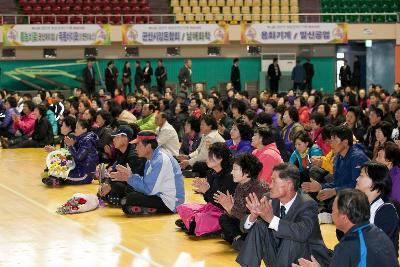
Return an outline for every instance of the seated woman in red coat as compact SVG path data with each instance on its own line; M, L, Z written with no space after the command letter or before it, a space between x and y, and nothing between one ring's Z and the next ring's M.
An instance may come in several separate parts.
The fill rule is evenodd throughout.
M278 164L283 163L280 153L275 143L273 132L268 128L259 128L255 133L252 139L252 144L255 149L252 153L259 159L263 166L261 171L258 176L259 180L260 180L269 184L271 183L271 178L273 167Z

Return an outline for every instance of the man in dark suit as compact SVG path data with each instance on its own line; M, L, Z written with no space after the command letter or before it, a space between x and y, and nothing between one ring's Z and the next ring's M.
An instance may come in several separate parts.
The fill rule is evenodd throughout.
M323 267L329 265L329 257L328 250L323 241L318 221L318 205L311 197L298 190L300 175L298 169L294 165L283 163L273 167L272 181L270 188L270 196L272 200L265 196L259 200L256 195L252 193L246 199L246 207L250 210L250 215L243 219L242 224L244 231L249 231L247 236L241 248L236 261L243 266L260 266L262 258L268 267L287 267L300 258L310 259L312 254Z
M357 89L361 88L360 87L361 79L361 67L359 59L359 56L355 56L353 64L353 86L358 88Z
M86 91L90 99L95 93L95 82L96 84L95 75L95 71L93 67L94 59L90 58L88 59L87 60L87 65L83 70L83 74L82 74L84 82L84 88Z
M235 58L233 61L233 64L231 70L231 75L230 79L235 91L241 91L241 87L240 74L239 65L240 61L239 58Z
M303 67L306 73L306 81L304 85L304 89L308 91L309 93L312 89L312 81L314 74L314 65L311 63L309 58L307 58L306 63L303 64Z
M270 88L270 91L273 95L273 93L277 93L279 89L279 82L281 75L280 67L279 67L277 58L273 58L273 63L269 65L268 70L268 76Z
M185 62L184 66L180 69L178 77L179 83L181 87L182 90L186 92L192 85L192 60L190 59L186 59Z
M344 88L351 85L351 72L350 68L347 63L347 62L346 58L344 61L344 65L340 68L339 78L341 82L341 87Z
M136 61L135 64L135 73L134 80L135 82L136 90L139 90L141 84L142 85L144 81L144 75L143 71L141 67L140 61Z
M109 61L107 64L107 68L105 70L105 83L107 91L111 94L112 97L114 97L114 92L117 86L114 71L114 63L113 61Z
M155 71L155 73L157 84L157 88L159 92L163 94L164 93L165 85L165 84L167 80L167 73L166 69L163 64L163 60L161 59L159 59L157 63L157 67Z

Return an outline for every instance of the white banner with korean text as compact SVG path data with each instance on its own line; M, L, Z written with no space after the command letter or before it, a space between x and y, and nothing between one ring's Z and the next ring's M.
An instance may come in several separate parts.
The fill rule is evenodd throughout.
M207 24L150 24L136 25L126 24L121 26L122 34L122 44L125 45L190 45L213 44L229 44L229 25Z
M241 23L241 43L244 44L312 44L347 43L347 23L277 23L270 24L256 23L253 24Z

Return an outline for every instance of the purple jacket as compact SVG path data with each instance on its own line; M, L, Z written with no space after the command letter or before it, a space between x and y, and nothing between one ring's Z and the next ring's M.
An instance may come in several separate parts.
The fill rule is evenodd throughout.
M253 151L253 147L251 145L251 141L247 140L241 140L241 142L237 145L235 146L232 139L230 139L225 142L225 143L231 151L233 156L239 155L243 153L250 153Z
M392 190L390 194L390 198L398 202L400 202L400 167L394 166L396 167L391 168L389 173L392 181Z
M11 126L13 125L12 114L16 114L19 115L19 113L16 108L10 108L5 111L5 118L0 123L0 128L8 128L8 132L12 134L15 134L16 129L15 129Z
M81 184L90 183L93 179L93 175L96 170L96 166L99 161L97 150L97 146L98 138L96 134L92 132L88 132L77 137L75 144L71 147L69 149L70 152L75 161L76 167L69 172L69 177L74 178L78 178L83 177L86 175L88 176L82 180L67 180L69 184Z

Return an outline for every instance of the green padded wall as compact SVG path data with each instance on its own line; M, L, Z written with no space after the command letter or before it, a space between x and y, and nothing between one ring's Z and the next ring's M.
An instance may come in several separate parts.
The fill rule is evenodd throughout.
M198 82L206 82L208 89L213 86L217 86L219 82L229 81L230 77L230 71L232 62L232 58L193 58L193 76L192 80ZM11 90L31 90L31 88L5 75L5 72L14 70L15 68L52 65L71 63L77 62L74 60L19 60L15 61L5 61L1 62L1 88L5 88ZM313 87L318 89L323 88L325 92L332 92L334 85L335 62L333 58L313 58L311 62L315 65L316 74L313 81ZM242 88L244 88L244 80L257 81L261 65L260 58L241 58L240 67L242 82ZM177 82L177 78L179 70L183 65L183 59L169 58L163 60L168 72L168 81ZM80 76L84 65L71 65L71 66L42 68L50 70L61 70L76 75ZM71 79L60 76L45 76L58 81L64 83L72 87L80 86L80 83ZM22 75L17 76L32 82L47 89L54 89L53 87L41 81L36 80ZM98 62L102 76L104 77L104 70L108 60L99 58ZM117 68L121 70L126 59L115 60ZM156 58L151 60L154 71L156 67ZM135 59L130 59L132 69L134 74L134 65ZM141 59L143 68L145 59ZM155 80L153 77L153 85L155 85Z

